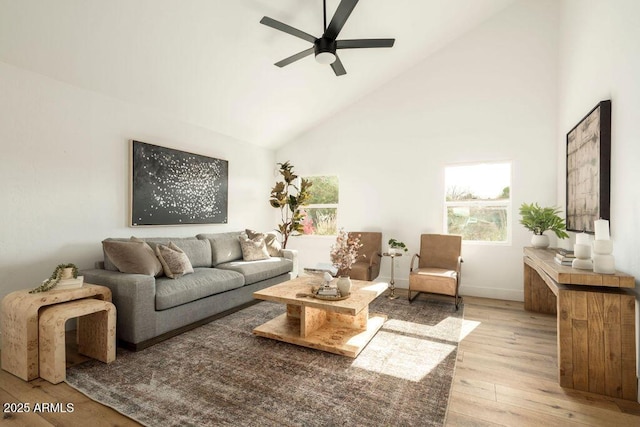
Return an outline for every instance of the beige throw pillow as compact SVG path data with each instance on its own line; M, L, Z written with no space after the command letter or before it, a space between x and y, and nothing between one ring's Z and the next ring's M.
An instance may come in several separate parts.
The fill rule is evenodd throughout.
M102 242L103 248L105 253L120 272L134 274L142 274L154 276L159 276L163 271L162 265L157 258L152 248L145 241L120 241L106 240Z
M282 248L280 243L277 238L276 232L269 232L271 233L266 233L265 242L269 255L273 257L280 257Z
M258 237L259 238L264 238L266 234L258 232L254 230L248 229L246 229L245 232L250 240L251 239Z
M266 247L264 237L255 237L251 239L244 235L240 235L239 238L243 256L243 260L248 261L252 261L266 259L270 257Z
M281 256L281 247L280 243L277 239L277 235L275 232L261 233L250 229L246 229L247 236L251 239L258 237L264 238L265 244L267 248L268 254L273 257L277 257Z
M170 278L176 279L186 274L193 273L194 271L191 263L186 254L171 241L168 246L158 244L156 247L156 254L163 268L165 275Z

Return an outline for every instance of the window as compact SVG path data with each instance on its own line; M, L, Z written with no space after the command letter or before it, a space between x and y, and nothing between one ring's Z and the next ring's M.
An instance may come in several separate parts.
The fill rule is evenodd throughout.
M445 167L445 232L449 234L457 234L462 235L464 241L507 243L510 239L510 223L511 201L510 196L511 164L507 162L501 163L490 163L449 166Z
M311 177L304 177L312 183L310 190L310 197L309 204L303 207L303 233L306 235L337 235L337 215L339 196L338 176L309 176Z

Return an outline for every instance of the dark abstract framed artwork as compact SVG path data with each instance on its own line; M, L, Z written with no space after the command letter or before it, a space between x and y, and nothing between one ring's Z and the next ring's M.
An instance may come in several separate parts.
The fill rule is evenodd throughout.
M599 103L572 129L567 133L566 140L567 145L566 158L566 227L568 231L594 233L594 221L598 219L610 219L610 172L611 150L611 100L606 100Z
M131 161L130 214L130 226L148 226L194 224L227 224L228 196L228 161L132 140L130 144Z

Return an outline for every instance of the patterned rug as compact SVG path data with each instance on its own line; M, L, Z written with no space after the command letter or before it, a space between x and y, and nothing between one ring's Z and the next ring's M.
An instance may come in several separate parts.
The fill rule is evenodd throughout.
M383 296L373 302L369 311L388 314L388 320L359 356L354 359L254 336L251 329L284 312L284 305L262 302L139 352L118 349L117 360L108 365L93 360L68 369L66 382L92 399L102 403L147 426L317 426L444 425L463 317L463 305L457 313L452 302L430 299L421 295L411 305L404 299L390 300Z

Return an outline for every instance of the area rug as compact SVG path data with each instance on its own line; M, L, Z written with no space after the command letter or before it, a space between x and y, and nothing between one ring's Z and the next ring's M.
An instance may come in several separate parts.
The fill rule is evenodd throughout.
M404 299L390 300L383 296L373 302L369 311L387 314L388 320L359 356L354 359L254 336L251 329L285 312L284 305L262 302L138 352L118 349L116 361L108 365L92 360L68 369L66 382L86 395L147 426L319 426L444 425L463 317L463 305L457 312L452 302L429 299L422 295L410 304Z

